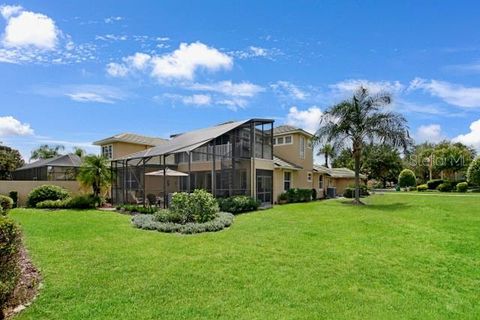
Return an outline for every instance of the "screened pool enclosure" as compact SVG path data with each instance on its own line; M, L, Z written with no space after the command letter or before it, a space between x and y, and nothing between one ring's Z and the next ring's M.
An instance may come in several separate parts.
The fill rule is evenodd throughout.
M191 192L196 189L204 189L218 197L226 197L236 195L248 195L257 198L265 205L272 203L273 175L273 120L263 119L251 119L246 121L230 122L207 128L175 135L165 144L158 146L112 161L113 184L111 192L113 204L129 203L157 205L167 207L173 193L179 191Z

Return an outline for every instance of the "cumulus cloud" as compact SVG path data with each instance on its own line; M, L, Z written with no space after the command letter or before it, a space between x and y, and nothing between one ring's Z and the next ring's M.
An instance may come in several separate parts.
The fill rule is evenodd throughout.
M106 71L110 76L117 77L124 77L128 74L129 70L125 65L117 63L108 63L106 67Z
M168 80L193 80L196 74L199 70L216 71L223 69L228 70L233 66L233 60L230 56L200 42L189 43L181 43L179 48L170 53L162 55L155 55L151 56L144 53L136 53L135 55L123 58L121 63L116 63L116 68L118 69L117 65L121 65L129 70L129 72L134 72L140 70L148 70L151 76L161 81ZM115 76L123 76L121 73Z
M322 115L321 109L315 106L310 107L306 110L300 110L295 106L290 108L286 120L287 124L301 128L310 133L315 133L319 126Z
M4 6L0 9L2 14L2 15L7 21L2 41L5 47L21 47L32 46L41 49L50 50L54 49L57 43L59 32L53 20L44 14L27 11L23 11L22 7L14 6Z
M480 153L480 119L471 123L470 128L470 132L465 134L458 135L458 136L452 139L452 141L456 142L460 142L464 144L469 145L475 147Z
M398 93L402 92L406 87L398 81L371 81L363 79L349 79L328 86L339 94L351 94L361 86L363 86L369 89L371 94L375 94L381 92Z
M275 83L270 85L270 86L275 93L284 99L306 100L305 99L307 98L308 94L297 86L287 81L278 81Z
M427 80L420 78L416 78L410 82L409 90L422 90L429 93L431 95L437 97L450 104L461 107L468 108L480 108L480 87L468 87L443 81L433 80Z
M417 142L429 142L436 143L446 139L446 137L443 133L440 125L438 124L431 124L427 125L423 125L419 126L415 134L415 140L417 140Z
M160 96L155 97L155 99L161 101L165 99L167 99L171 101L178 102L182 103L186 105L203 106L209 105L212 103L212 99L211 95L201 94L188 95L174 94L167 93Z
M19 136L32 135L34 132L30 125L25 123L22 123L18 120L11 116L4 116L0 118L0 137L15 136Z
M214 92L220 93L228 96L239 97L252 97L265 90L260 86L246 81L238 83L234 83L231 81L221 81L214 83L206 83L202 84L200 83L196 83L192 84L189 88L193 90L209 91Z

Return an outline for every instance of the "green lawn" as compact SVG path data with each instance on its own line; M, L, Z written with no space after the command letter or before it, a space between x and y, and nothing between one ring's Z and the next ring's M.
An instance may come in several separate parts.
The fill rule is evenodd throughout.
M128 216L98 211L62 211L14 210L11 215L23 226L27 244L34 261L40 268L44 278L44 286L37 300L17 319L180 319L184 318L261 319L384 319L388 318L443 319L480 319L480 196L448 197L395 194L373 196L367 199L368 207L354 207L338 201L328 201L278 206L270 210L237 216L232 227L218 233L185 236L133 229Z

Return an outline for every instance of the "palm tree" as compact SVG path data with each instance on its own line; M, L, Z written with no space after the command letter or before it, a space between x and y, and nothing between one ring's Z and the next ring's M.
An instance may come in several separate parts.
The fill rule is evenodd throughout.
M73 153L79 157L82 158L86 155L86 153L85 149L84 149L80 147L74 146L73 149Z
M109 184L111 180L111 172L108 160L104 157L100 155L88 155L84 157L84 158L78 174L77 179L82 185L88 186L92 188L93 194L97 198L100 194L101 190Z
M328 160L332 158L336 155L336 149L334 145L329 143L326 143L322 145L319 150L318 155L323 154L325 159L325 167L329 168Z
M55 157L61 155L60 151L64 150L66 148L62 145L50 146L48 144L44 144L39 147L31 152L31 155L30 160L47 159Z
M316 134L316 138L321 141L332 141L338 144L348 144L351 149L355 164L354 168L355 174L355 197L354 204L361 204L359 191L360 185L360 161L364 144L375 141L395 147L402 147L406 150L412 141L409 135L407 123L406 119L400 114L389 111L381 110L391 103L391 95L387 93L380 93L375 95L371 95L367 88L361 87L355 91L353 97L333 106L327 110L321 118L320 127Z

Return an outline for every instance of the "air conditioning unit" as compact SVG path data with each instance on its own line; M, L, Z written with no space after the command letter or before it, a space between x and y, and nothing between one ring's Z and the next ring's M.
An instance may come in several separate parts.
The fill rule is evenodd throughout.
M336 188L334 187L328 187L327 190L327 198L336 198L337 194L336 196Z

